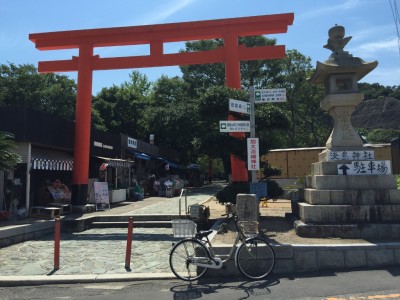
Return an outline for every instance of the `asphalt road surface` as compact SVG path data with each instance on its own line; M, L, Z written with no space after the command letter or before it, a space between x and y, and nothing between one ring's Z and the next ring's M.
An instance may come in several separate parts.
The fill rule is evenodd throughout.
M125 282L59 285L4 287L0 288L0 299L4 300L13 299L98 299L105 300L111 299L115 300L130 299L171 299L175 300L206 299L230 300L241 299L315 299L338 300L385 299L400 299L400 268L388 268L380 270L360 270L348 272L318 272L298 274L291 276L275 276L262 281L248 281L220 279L206 279L191 284L178 280L129 281Z

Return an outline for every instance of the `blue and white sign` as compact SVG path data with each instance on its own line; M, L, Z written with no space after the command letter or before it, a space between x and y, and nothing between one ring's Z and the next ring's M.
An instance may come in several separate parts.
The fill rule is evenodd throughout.
M137 139L135 139L128 137L127 142L128 147L130 148L137 149Z
M251 108L250 103L243 101L233 99L229 99L229 110L232 111L240 113L249 114L251 113Z

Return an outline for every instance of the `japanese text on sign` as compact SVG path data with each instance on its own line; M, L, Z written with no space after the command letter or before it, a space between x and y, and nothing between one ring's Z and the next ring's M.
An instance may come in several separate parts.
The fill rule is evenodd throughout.
M259 142L258 138L248 138L247 141L248 164L248 170L259 170L260 168L259 149Z
M233 99L229 99L229 110L232 111L241 113L250 114L250 103L243 101Z
M391 165L389 160L384 160L380 161L354 161L350 164L338 164L337 166L338 174L341 175L383 175L392 174L391 169Z
M254 95L255 103L276 102L285 102L286 100L286 89L284 88L281 88L277 89L255 89L254 91Z
M372 150L367 150L363 151L328 151L327 159L328 161L339 160L374 160L374 151Z
M250 132L250 121L220 121L220 132Z

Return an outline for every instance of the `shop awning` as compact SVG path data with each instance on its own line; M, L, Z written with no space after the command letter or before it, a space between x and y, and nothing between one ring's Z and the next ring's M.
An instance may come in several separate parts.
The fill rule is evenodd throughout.
M73 167L73 159L72 155L66 152L44 148L32 147L31 154L31 161L32 169L41 170L67 171L72 171Z
M151 158L152 157L148 155L143 153L135 153L135 157L137 157L139 159L146 160L150 160Z
M130 168L133 164L134 166L134 161L121 159L111 158L104 157L98 156L94 156L101 159L105 161L108 167L115 167L126 168Z

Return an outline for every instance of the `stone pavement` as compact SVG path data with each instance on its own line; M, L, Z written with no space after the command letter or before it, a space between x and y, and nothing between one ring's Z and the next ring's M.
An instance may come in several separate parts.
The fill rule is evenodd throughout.
M54 264L54 234L2 248L0 248L0 285L4 285L53 282L81 282L119 279L124 280L154 278L175 278L169 268L169 252L173 242L180 238L174 238L171 228L134 228L130 268L125 269L125 261L127 241L127 228L94 228L78 233L61 233L60 252L60 266L59 270L53 270ZM179 197L167 198L151 197L138 202L130 202L112 207L111 210L101 211L85 214L85 216L96 215L163 215L179 215ZM212 198L224 185L217 183L188 191L187 206L197 203L201 204ZM181 214L185 215L185 197L181 198Z

